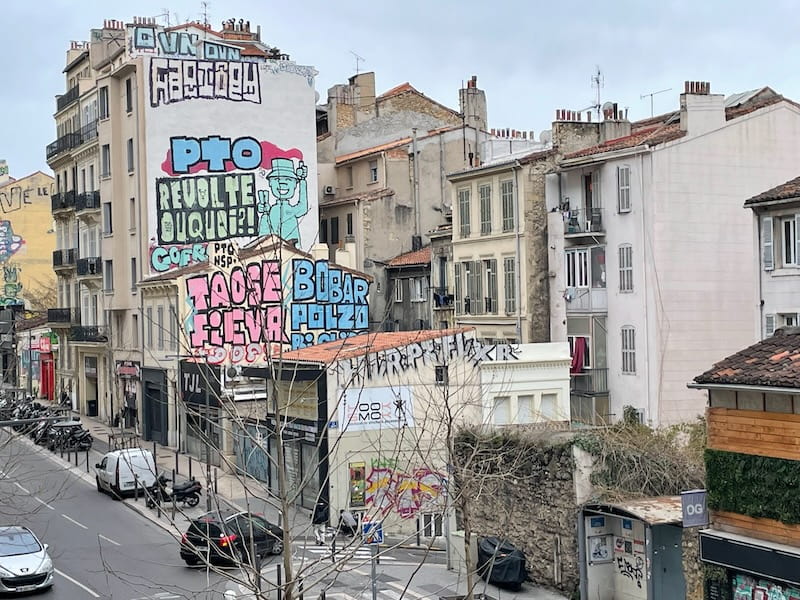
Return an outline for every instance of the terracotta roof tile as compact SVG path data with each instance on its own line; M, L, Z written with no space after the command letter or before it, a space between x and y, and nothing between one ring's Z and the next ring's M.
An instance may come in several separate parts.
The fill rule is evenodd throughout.
M405 145L411 143L412 138L408 137L379 145L363 149L336 157L335 162L340 164L351 160Z
M800 198L800 176L795 178L750 198L745 201L745 206L750 206L782 200L795 199Z
M397 256L393 258L388 262L388 266L393 267L403 266L422 265L430 264L431 260L431 246L427 246L418 250L405 253Z
M800 363L796 359L800 350L800 328L786 327L776 331L774 335L748 347L718 362L709 370L693 379L701 384L745 385L790 388L800 388Z
M396 95L409 91L417 91L409 82L405 82L389 90L378 96L379 99L387 98Z
M326 364L330 364L337 361L353 358L381 351L405 346L413 343L426 341L460 333L464 333L475 330L471 328L459 328L457 329L387 332L369 333L304 348L287 352L282 355L282 360Z
M568 159L636 147L642 145L652 146L684 137L687 133L681 130L679 123L669 125L656 125L639 129L627 136L606 141L600 144L567 154L564 158Z

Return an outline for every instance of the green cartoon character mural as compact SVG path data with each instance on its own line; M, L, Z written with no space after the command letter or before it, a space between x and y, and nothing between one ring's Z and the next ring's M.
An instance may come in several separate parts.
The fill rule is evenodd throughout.
M307 179L308 169L301 159L295 169L293 159L285 158L273 158L271 162L272 167L270 171L261 170L261 176L267 179L269 186L269 190L258 190L259 235L275 234L287 241L294 240L299 247L301 241L299 225L300 220L309 210L307 194Z

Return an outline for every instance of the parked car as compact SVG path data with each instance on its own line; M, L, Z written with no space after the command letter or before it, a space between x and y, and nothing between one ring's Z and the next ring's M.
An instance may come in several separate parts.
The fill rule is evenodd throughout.
M155 485L157 474L155 461L151 451L144 449L132 448L112 451L105 454L101 462L96 464L96 482L98 492L108 492L117 498L134 494L138 483L138 487L141 493L143 488L151 489Z
M270 554L281 554L283 550L283 530L276 525L269 523L262 515L253 513L225 511L213 511L190 521L189 527L182 537L180 545L180 556L189 566L201 563L251 563L251 549L255 546L255 552L260 558Z
M53 581L54 567L48 553L48 546L41 543L31 530L25 527L17 526L0 527L0 592L27 592L52 587Z

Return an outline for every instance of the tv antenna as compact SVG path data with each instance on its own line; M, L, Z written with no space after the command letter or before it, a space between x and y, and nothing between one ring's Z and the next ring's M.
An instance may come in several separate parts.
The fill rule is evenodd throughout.
M604 86L604 78L599 65L596 65L596 69L591 79L593 88L596 90L594 108L597 114L598 121L601 120L601 90Z
M366 62L366 60L355 52L351 50L350 53L354 56L356 64L355 74L359 74L360 70L360 62Z
M209 3L206 1L201 1L202 10L201 14L203 18L203 24L206 29L209 27L209 18L208 7Z
M651 117L655 116L654 115L654 101L653 99L655 95L666 92L672 90L672 88L669 88L640 95L640 101L648 97L650 98L651 113Z

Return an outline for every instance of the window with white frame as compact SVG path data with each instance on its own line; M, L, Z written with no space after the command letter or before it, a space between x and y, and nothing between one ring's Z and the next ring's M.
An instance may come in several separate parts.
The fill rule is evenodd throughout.
M514 193L514 186L512 180L507 180L502 182L501 183L501 197L502 219L502 232L508 232L514 230L515 226Z
M497 396L493 398L492 417L492 422L496 425L503 425L509 423L510 411L510 397L506 396Z
M497 303L497 259L483 260L483 270L485 274L485 287L486 291L485 302L485 309L487 313L497 314Z
M632 246L629 244L624 244L619 247L619 292L633 292L633 274L632 251Z
M486 235L491 234L492 227L491 192L491 185L487 184L483 184L479 186L480 214L481 219L480 230L481 235Z
M636 374L635 348L635 329L631 326L623 326L621 331L622 374Z
M413 302L421 302L425 301L425 278L415 278L410 280L412 285L411 300Z
M782 252L783 266L798 266L798 255L797 248L798 244L797 231L797 224L799 215L781 219L781 232Z
M108 86L101 86L98 91L99 99L99 117L101 120L105 119L109 117L109 91Z
M127 169L128 173L134 173L134 147L133 138L128 138L126 147L127 165Z
M462 314L463 310L462 276L462 272L461 263L455 261L453 265L454 285L455 309L455 314Z
M516 312L516 257L506 257L503 259L504 275L504 293L505 313L510 314Z
M519 424L529 423L533 421L534 399L534 395L521 395L517 397L517 414L515 422Z
M114 290L113 269L113 264L112 260L104 260L103 271L104 290L109 292Z
M103 202L103 234L108 235L113 234L112 206L111 202Z
M631 208L630 187L630 168L628 165L624 165L617 168L618 192L618 212L621 213L630 212Z
M587 248L576 248L574 249L569 249L565 251L566 276L566 283L567 287L580 288L585 288L589 287L589 252Z
M762 217L761 224L762 266L765 271L770 271L774 269L774 240L773 221L772 217Z
M778 327L796 327L798 324L798 313L779 313L778 316Z
M570 349L570 355L571 357L575 355L576 350L579 350L583 352L582 368L591 368L591 338L588 336L572 335L568 335L567 339Z
M104 144L101 148L101 177L106 178L111 176L111 165L110 144Z
M395 279L394 286L394 298L395 302L402 302L403 298L403 280L398 278L399 279Z
M374 183L378 181L378 160L370 160L369 163L369 182Z
M557 401L558 395L554 393L542 393L540 403L539 413L543 420L553 421L558 419L557 408Z
M460 235L462 237L469 237L470 233L470 191L467 187L462 189L458 190L458 207L459 213Z

